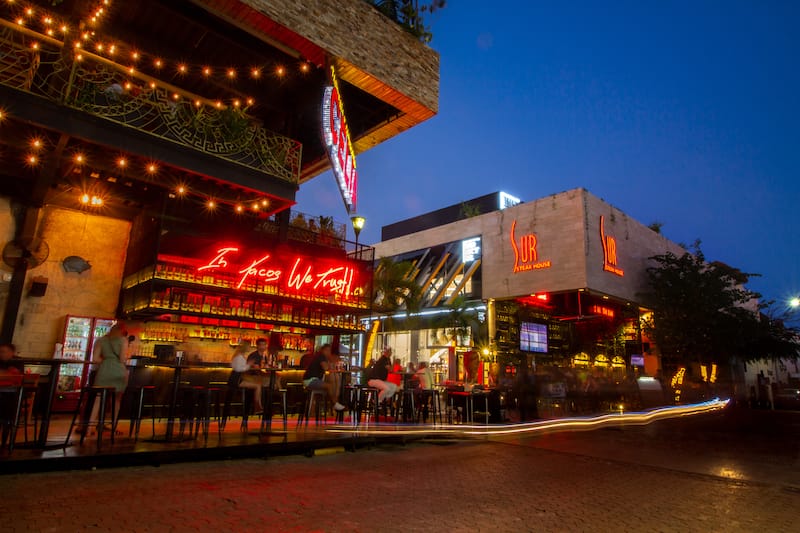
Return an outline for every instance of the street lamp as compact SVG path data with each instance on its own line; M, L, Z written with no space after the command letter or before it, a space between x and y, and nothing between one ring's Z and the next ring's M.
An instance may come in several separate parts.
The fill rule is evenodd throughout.
M796 308L800 307L800 297L794 297L789 300L789 306L796 309Z
M352 215L351 220L352 226L354 231L355 237L356 250L358 250L358 242L360 233L363 228L365 224L366 219L362 216L358 215Z

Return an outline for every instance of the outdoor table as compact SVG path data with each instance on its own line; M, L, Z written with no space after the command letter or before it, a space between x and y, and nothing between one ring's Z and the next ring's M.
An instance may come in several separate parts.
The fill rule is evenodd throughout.
M46 448L50 446L59 448L63 447L63 441L60 441L56 444L48 445L47 441L49 432L49 428L52 415L52 405L57 394L58 378L60 374L61 365L65 364L88 365L96 364L90 361L81 361L66 359L40 359L20 358L13 360L26 365L45 365L50 367L48 375L48 385L46 393L46 399L40 422L38 437L32 444L33 447L40 448ZM26 445L22 444L17 447L23 447Z

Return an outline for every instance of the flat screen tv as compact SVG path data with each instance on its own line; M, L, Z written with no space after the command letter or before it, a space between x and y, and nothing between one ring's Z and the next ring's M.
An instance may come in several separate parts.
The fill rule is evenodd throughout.
M520 322L520 350L526 352L547 353L548 349L547 332L547 326L544 324L528 322Z

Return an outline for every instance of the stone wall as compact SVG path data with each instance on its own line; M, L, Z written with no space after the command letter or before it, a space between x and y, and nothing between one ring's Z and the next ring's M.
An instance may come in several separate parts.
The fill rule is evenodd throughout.
M654 263L648 259L653 256L671 252L679 256L686 252L680 246L592 194L585 192L584 206L586 214L587 248L587 267L588 287L598 291L624 299L636 302L641 301L641 293L647 290L646 269ZM622 276L604 269L604 256L600 228L600 215L604 217L605 234L616 241L617 266L622 272Z
M581 188L557 194L502 210L474 217L376 244L376 257L390 256L477 236L482 236L482 276L483 298L508 298L543 292L569 291L585 288L622 299L637 302L646 287L646 269L650 264L649 257L669 251L679 255L685 252L682 248L585 190ZM600 228L600 215L605 218L605 233L616 241L617 267L623 272L621 276L604 269L604 256ZM529 245L533 242L528 236L535 237L535 260L524 261L521 255L516 257L512 240L512 224L518 255L525 242Z
M245 4L292 30L338 58L350 64L423 105L435 113L438 109L439 77L439 57L437 53L425 45L363 0L305 0L301 2L294 0L240 0Z
M115 317L125 257L130 233L130 222L71 210L47 206L40 211L38 235L49 244L49 257L44 263L28 272L13 341L22 357L52 358L54 345L61 338L66 314L106 317ZM13 236L14 231L8 201L3 198L0 202L0 235L4 237L3 245ZM69 255L77 255L89 261L93 268L81 274L65 272L60 262ZM49 280L46 293L42 298L28 295L32 277L45 277ZM0 288L4 306L8 291L8 282L3 282ZM2 274L10 274L11 269L2 264Z

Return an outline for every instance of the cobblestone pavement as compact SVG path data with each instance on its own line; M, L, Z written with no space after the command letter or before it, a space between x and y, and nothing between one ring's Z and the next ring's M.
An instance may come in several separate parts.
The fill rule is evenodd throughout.
M688 423L693 432L680 426L658 423L658 427L554 435L537 439L463 442L423 442L306 458L293 457L91 471L0 476L0 530L5 531L564 531L754 531L763 532L798 531L800 519L800 462L795 434L776 444L789 449L776 454L784 464L784 475L764 474L757 478L746 475L762 462L759 440L753 437L733 455L738 464L753 467L736 477L702 467L709 442L703 430L719 419L706 418L706 423ZM721 454L712 448L708 461L716 461ZM680 459L687 454L695 457L694 463ZM764 439L776 440L768 431Z

